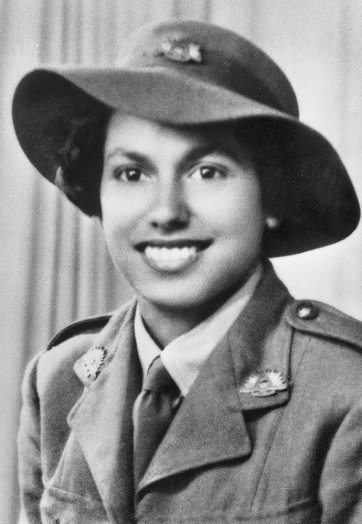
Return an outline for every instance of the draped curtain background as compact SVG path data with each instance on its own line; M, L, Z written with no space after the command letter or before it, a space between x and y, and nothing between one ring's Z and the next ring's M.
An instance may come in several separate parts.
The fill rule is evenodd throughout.
M303 120L315 127L329 138L343 157L362 202L362 59L362 3L357 0L181 0L33 0L0 0L0 236L1 240L0 275L1 286L0 315L0 373L0 522L11 524L16 521L18 510L15 443L20 403L19 390L25 364L34 353L44 348L54 332L75 318L107 311L129 298L131 293L124 281L117 279L105 249L99 224L84 217L49 184L36 174L17 145L11 126L11 97L15 84L23 72L44 63L97 65L114 63L120 42L133 30L145 22L173 18L184 18L211 21L240 32L269 52L287 73L297 91ZM362 231L360 227L349 239L335 246L275 261L276 268L293 293L299 297L307 296L326 301L362 320Z

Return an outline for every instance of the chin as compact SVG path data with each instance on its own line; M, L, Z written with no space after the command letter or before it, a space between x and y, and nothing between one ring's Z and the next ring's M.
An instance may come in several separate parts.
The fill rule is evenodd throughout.
M191 293L192 292L188 293L184 290L179 293L170 290L165 293L160 292L156 293L144 293L140 294L145 301L152 303L159 308L163 309L174 310L183 310L187 309L191 310L197 308L202 308L205 302L204 298L199 296L195 296L195 292Z
M203 310L213 310L218 308L234 291L236 287L224 286L220 286L220 289L214 285L210 288L201 284L197 285L193 283L188 285L184 282L174 283L168 282L163 285L150 285L141 289L136 290L137 294L146 301L161 309L170 311L175 310L192 311L197 309L199 313Z

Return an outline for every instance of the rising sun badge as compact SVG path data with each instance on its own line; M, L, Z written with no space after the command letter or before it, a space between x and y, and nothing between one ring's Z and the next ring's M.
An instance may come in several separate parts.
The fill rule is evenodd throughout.
M280 371L274 370L266 370L265 372L255 373L249 376L240 389L240 393L250 394L251 396L260 397L270 396L274 395L278 391L282 391L288 389L288 382L284 379L283 375Z

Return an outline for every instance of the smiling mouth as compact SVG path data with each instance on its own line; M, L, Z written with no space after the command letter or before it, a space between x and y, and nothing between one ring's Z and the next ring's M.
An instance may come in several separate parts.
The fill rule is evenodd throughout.
M147 263L152 267L159 270L172 272L184 269L192 264L198 257L200 252L206 249L211 244L211 240L196 241L189 240L185 241L169 241L165 242L159 241L155 241L145 242L137 245L136 248L138 251L142 252Z

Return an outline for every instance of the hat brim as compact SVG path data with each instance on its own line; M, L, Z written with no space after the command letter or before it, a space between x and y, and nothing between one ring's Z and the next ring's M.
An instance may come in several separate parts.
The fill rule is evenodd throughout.
M284 128L282 146L285 152L286 163L284 177L290 177L291 187L304 186L304 193L310 196L309 202L303 206L304 212L293 213L291 209L283 220L280 228L265 235L265 252L270 257L294 254L337 242L348 236L357 226L360 215L358 200L345 168L339 156L330 143L319 133L302 123L296 118L215 84L181 74L176 70L158 67L135 69L91 69L38 69L25 76L18 85L13 100L13 122L18 139L26 155L43 176L53 183L55 179L57 151L67 137L57 136L56 141L49 131L56 120L70 121L80 114L84 106L91 106L98 112L118 109L126 113L148 119L176 125L194 125L230 121L252 120L259 123L261 130L267 121L269 127Z

